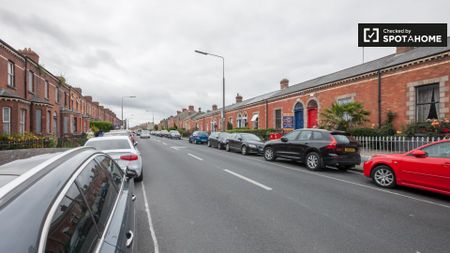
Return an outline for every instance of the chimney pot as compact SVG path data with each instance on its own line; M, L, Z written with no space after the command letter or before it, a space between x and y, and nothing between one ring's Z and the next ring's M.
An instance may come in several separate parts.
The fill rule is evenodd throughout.
M214 111L218 109L216 104L212 105L212 110Z
M24 48L23 50L19 50L20 53L34 61L34 62L39 63L39 55L30 48Z
M192 105L190 105L188 110L191 112L195 111L194 110L194 106Z
M280 83L280 88L281 90L285 89L289 87L289 80L285 78L281 80Z
M238 92L237 95L235 99L236 99L236 103L238 103L242 102L243 98Z

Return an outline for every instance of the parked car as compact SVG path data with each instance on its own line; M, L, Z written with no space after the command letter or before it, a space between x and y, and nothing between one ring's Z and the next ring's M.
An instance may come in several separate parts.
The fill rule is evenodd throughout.
M347 133L342 131L331 131L320 129L303 129L299 130L295 130L287 134L280 139L266 142L264 149L264 158L269 161L272 161L279 157L300 161L304 163L309 170L320 170L328 166L334 166L341 170L346 170L360 164L361 162L361 157L359 153L359 148L360 144L351 136Z
M136 234L134 202L134 183L133 178L137 172L131 169L124 171L107 155L92 148L81 147L62 153L40 155L25 159L17 160L0 167L0 217L2 224L0 231L2 236L1 245L1 252L13 253L18 252L120 252L135 252L134 241Z
M213 132L208 136L208 140L207 145L209 147L217 147L219 142L219 137L222 132Z
M137 181L143 181L143 170L142 159L141 155L139 151L136 147L138 143L136 142L133 144L130 139L125 136L112 136L108 137L100 137L89 139L84 145L88 147L93 147L99 150L108 154L118 163L121 168L125 171L127 167L132 169L137 172L137 177L134 179Z
M261 154L263 150L264 144L260 137L250 133L234 133L228 138L228 142L226 144L226 151L238 151L242 153L240 154L246 155L252 153Z
M373 179L374 183L379 186L386 188L392 188L399 185L450 195L450 140L447 139L422 146L403 154L396 154L374 155L368 161L364 162L364 175Z
M162 137L169 137L170 134L169 133L167 130L164 130L160 131L160 132L159 136Z
M142 130L140 136L140 138L150 138L150 131L148 130Z
M180 135L179 131L175 130L171 130L169 133L169 138L172 139L177 139L181 140L181 133Z
M207 132L201 131L194 131L189 137L189 143L202 144L207 143L208 139L208 135Z
M218 137L218 140L217 147L219 150L224 149L225 149L226 145L228 142L228 140L231 135L230 133L225 132L221 132Z

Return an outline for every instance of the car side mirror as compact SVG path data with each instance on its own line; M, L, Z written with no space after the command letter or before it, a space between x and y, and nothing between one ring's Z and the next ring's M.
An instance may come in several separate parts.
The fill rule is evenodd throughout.
M240 137L237 139L240 141L244 140Z
M137 177L137 171L133 169L131 169L127 167L125 171L126 177L130 179L133 178Z
M427 153L422 150L418 149L419 150L415 150L411 152L411 156L412 155L417 158L423 158L427 157Z
M281 137L283 138L279 139L283 142L287 142L289 140L285 137Z
M137 140L135 143L134 141L134 143L135 148L138 144Z

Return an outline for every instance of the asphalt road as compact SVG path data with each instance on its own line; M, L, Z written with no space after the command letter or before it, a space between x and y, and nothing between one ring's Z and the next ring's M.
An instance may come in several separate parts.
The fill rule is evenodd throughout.
M159 252L216 252L407 252L411 253L440 252L450 253L450 198L443 196L404 188L385 190L376 187L358 172L342 172L335 170L310 172L297 163L285 161L269 162L258 156L244 156L182 141L154 137L139 141L139 147L144 159L144 182L136 185L137 201L136 212L138 224L137 252L153 252L155 238ZM148 204L147 213L145 198Z

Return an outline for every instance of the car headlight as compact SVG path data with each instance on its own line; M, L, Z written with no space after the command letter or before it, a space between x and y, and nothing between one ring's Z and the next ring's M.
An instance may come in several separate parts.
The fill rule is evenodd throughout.
M256 145L252 144L249 144L249 147L252 148L256 148Z

